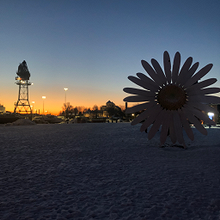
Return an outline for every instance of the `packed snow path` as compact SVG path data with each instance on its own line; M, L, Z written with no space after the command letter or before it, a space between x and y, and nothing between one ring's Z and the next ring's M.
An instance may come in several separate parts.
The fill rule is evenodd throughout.
M128 123L105 123L103 124L67 124L0 127L0 220L33 219L51 219L55 220L62 219L121 219L129 219L133 220L150 219L220 219L220 128L218 127L208 129L208 136L201 135L194 128L195 142L188 141L186 150L176 147L169 147L171 142L167 141L167 147L159 148L159 133L149 142L146 134L139 131L140 125L132 126Z

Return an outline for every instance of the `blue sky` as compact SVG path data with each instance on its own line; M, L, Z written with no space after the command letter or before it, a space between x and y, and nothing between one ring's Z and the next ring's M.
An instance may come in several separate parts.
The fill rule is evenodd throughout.
M154 58L162 65L163 51L168 50L172 61L175 54L178 50L182 57L181 65L191 55L195 62L200 62L200 68L209 63L215 64L205 78L216 77L220 81L220 12L220 0L199 1L185 0L144 0L101 0L59 0L39 0L1 1L0 14L0 72L1 76L0 87L0 102L6 106L6 110L12 110L14 102L17 98L18 89L14 82L18 65L26 59L31 75L30 81L34 83L30 90L30 99L35 101L37 110L42 108L42 95L46 95L45 105L49 112L53 112L55 108L61 110L64 100L64 87L68 87L67 99L73 106L83 106L92 107L95 103L99 106L110 100L119 105L124 105L123 98L127 95L121 90L125 87L134 85L127 79L127 75L134 75L138 72L144 72L141 63L142 59L149 61ZM220 86L219 81L214 86Z

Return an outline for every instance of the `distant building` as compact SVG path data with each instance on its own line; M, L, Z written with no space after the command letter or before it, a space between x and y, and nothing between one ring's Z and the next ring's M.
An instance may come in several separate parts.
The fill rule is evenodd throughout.
M0 105L0 113L5 113L5 107L2 105Z
M86 111L85 111L83 115L85 116L83 117L88 117L88 119L91 115L91 110L89 109Z

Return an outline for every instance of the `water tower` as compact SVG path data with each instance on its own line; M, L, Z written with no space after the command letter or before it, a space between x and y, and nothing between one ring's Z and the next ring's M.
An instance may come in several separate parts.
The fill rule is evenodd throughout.
M31 114L31 108L29 100L29 96L28 87L29 86L33 83L29 82L30 74L29 70L28 69L26 61L24 60L18 67L17 75L19 76L15 77L16 83L19 87L18 95L18 99L16 103L15 104L14 113L19 113Z

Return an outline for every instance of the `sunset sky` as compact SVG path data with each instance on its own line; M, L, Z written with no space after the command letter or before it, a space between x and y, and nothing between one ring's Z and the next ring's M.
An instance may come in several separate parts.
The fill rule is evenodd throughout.
M126 95L123 91L124 87L133 86L126 76L134 75L138 72L145 72L140 63L142 59L149 61L154 58L162 65L163 51L168 50L172 62L175 54L178 50L182 57L181 65L191 55L195 61L200 63L199 69L210 63L215 64L205 78L216 77L219 81L212 86L220 86L220 0L202 0L198 1L186 0L91 0L19 0L1 1L0 10L0 103L4 105L7 111L13 111L15 102L18 97L18 87L15 83L16 72L19 64L25 59L31 74L30 81L35 84L30 88L30 102L35 101L34 108L42 110L43 106L42 96L46 96L44 109L51 113L56 114L60 111L65 100L65 94L64 87L67 87L66 100L74 106L83 106L92 108L95 104L99 106L104 105L109 99L117 105L124 105L123 99Z

